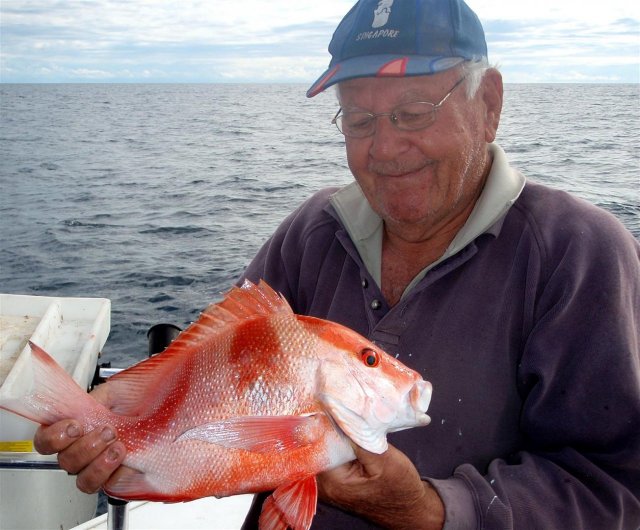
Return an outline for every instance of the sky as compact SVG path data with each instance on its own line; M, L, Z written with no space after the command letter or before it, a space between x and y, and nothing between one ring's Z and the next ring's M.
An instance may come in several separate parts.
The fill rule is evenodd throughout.
M327 47L335 27L353 4L353 0L0 0L0 83L97 82L236 82L291 82L311 84L326 68L330 59ZM490 62L499 66L505 81L516 83L547 82L640 83L640 2L629 0L608 0L602 3L583 0L468 0L468 4L479 16L485 29Z

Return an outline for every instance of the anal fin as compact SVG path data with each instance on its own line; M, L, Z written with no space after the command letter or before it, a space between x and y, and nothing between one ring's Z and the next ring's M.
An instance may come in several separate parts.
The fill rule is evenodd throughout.
M111 496L120 499L130 500L149 499L155 489L148 481L146 474L130 469L121 468L116 473L104 487L104 491Z
M259 530L286 530L290 528L294 530L309 530L316 510L318 490L315 476L310 476L299 481L278 487L265 502L259 520Z

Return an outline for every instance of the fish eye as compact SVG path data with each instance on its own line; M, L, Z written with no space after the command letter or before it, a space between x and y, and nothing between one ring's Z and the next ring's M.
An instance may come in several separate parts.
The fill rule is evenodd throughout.
M366 366L371 367L377 367L380 361L380 357L379 353L369 348L362 349L361 356L362 360Z

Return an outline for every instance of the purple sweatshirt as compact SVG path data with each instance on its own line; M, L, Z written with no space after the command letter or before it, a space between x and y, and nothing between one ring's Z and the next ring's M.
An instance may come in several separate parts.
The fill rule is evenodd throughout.
M466 246L428 271L394 308L388 307L377 284L328 198L337 190L319 191L285 220L251 263L244 276L254 281L262 278L287 298L295 312L333 320L354 328L433 383L430 426L389 434L389 441L410 457L424 479L434 484L446 507L446 529L640 529L640 245L612 215L570 195L528 182L507 212ZM312 529L376 528L364 520L320 503Z

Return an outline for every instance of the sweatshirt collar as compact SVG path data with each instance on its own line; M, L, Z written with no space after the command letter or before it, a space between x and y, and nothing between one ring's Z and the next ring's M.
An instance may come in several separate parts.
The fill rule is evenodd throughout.
M483 190L475 206L465 224L452 241L443 255L435 262L431 264L418 274L407 288L403 296L407 294L424 276L430 269L459 252L480 235L490 231L504 216L519 196L525 184L525 177L510 166L505 153L497 144L490 144L489 148L494 160ZM381 286L381 254L383 230L383 222L370 206L357 182L353 182L339 190L330 197L330 202L348 233L372 278Z

